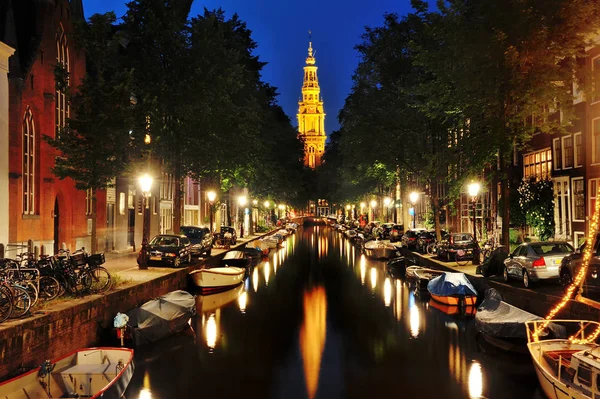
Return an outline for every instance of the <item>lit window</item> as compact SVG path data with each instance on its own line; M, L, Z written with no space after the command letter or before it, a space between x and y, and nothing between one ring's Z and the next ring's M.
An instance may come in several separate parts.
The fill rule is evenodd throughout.
M125 194L124 192L120 192L119 195L119 214L121 215L125 215L126 202L125 199Z
M22 148L23 168L23 214L27 214L31 215L35 214L35 197L36 193L35 180L36 175L35 171L36 167L36 159L35 155L36 151L35 144L36 138L35 131L35 127L31 110L28 106L23 121L23 144Z
M523 155L523 167L524 177L526 178L534 176L538 179L550 178L552 167L552 153L550 148L528 154Z
M69 116L70 110L65 91L63 90L56 90L55 125L55 135L58 137L60 130L64 127ZM61 24L56 36L57 58L57 64L62 66L67 74L67 85L70 83L68 78L70 71L69 54L66 35Z

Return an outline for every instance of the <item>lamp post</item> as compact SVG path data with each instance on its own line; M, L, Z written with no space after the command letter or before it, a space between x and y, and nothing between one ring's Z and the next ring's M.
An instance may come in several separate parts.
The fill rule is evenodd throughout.
M384 221L388 222L389 220L389 209L391 202L391 198L387 197L385 197L384 200L384 205L386 209L386 220Z
M473 230L474 234L473 234L475 245L473 252L472 264L480 264L479 253L479 247L477 239L476 218L476 203L477 199L480 189L480 183L474 182L469 184L468 189L469 194L471 198L472 205L473 219Z
M348 220L351 219L350 213L351 207L350 203L349 205L348 203L346 206L346 216Z
M151 176L147 174L140 177L139 182L143 197L143 215L142 244L140 256L139 267L140 270L144 270L148 268L147 261L147 253L149 230L149 220L150 216L149 201L153 180Z
M241 214L240 221L240 238L243 238L244 234L244 207L246 206L247 202L247 197L243 195L238 197L238 203L240 207L240 211L239 214Z
M209 202L209 211L210 225L210 229L211 233L214 232L213 225L213 208L214 202L216 198L216 193L212 190L207 192L207 198Z
M270 203L267 199L263 204L266 210L266 213L265 222L268 227L270 224L269 225L270 210L269 212Z
M416 228L416 212L415 205L418 200L419 196L420 195L416 192L414 191L409 194L409 199L412 205L413 209L413 229Z
M251 229L250 234L254 234L258 229L258 219L257 212L258 200L254 199L252 202L251 223Z
M370 201L370 206L372 210L372 220L370 221L375 221L375 209L377 205L377 201L374 199Z

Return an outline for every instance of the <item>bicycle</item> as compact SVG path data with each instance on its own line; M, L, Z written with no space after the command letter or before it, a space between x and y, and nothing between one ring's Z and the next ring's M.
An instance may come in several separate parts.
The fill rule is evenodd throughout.
M437 255L438 249L438 243L435 241L433 241L427 245L426 249L426 253L433 256Z
M493 237L492 237L485 241L485 242L483 246L480 250L479 257L480 255L480 264L482 264L489 259L493 252L497 247L495 238Z
M455 254L455 262L456 262L458 266L465 266L472 259L472 255L469 255L466 251L462 249L458 249Z

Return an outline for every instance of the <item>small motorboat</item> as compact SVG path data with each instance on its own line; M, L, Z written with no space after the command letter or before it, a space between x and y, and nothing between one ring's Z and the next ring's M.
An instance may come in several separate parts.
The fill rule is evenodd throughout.
M488 343L493 345L502 350L520 353L527 353L527 338L525 322L533 320L541 320L541 317L523 310L503 301L501 296L494 288L489 288L486 292L485 298L478 309L475 319L475 325L477 330ZM545 336L549 333L553 333L555 338L564 336L564 329L552 322L545 331L539 333Z
M236 250L228 251L221 260L220 263L222 267L232 266L239 267L248 267L250 264L250 256L246 254L247 253L242 251Z
M477 292L464 273L454 273L446 272L441 275L431 280L427 285L427 289L433 299L443 304L454 306L472 306L476 304L477 296Z
M195 313L195 301L194 296L183 290L177 290L166 294L158 298L148 301L141 306L126 312L128 319L127 326L128 330L127 332L135 345L141 345L155 342L174 334L186 328L190 319Z
M243 252L254 262L258 262L264 255L263 251L259 248L246 246L247 247L242 247L238 248L238 250ZM267 247L267 255L269 251Z
M537 376L542 390L548 398L553 399L591 399L600 397L600 387L597 381L600 375L600 344L599 339L600 323L595 321L581 320L552 320L552 322L564 326L571 336L567 338L557 339L548 334L544 337L537 334L548 321L546 320L525 321L529 352L533 361Z
M434 300L430 298L429 303L431 307L451 316L463 316L467 317L475 315L477 311L475 306L470 306L462 307L444 304Z
M394 246L388 243L378 240L372 240L364 243L364 250L367 256L376 259L388 259L395 255L397 250Z
M133 350L126 348L95 347L76 350L56 360L44 362L41 366L21 375L0 384L0 398L90 398L117 399L122 397L134 373Z
M232 288L242 283L246 273L246 269L238 267L217 267L215 268L208 268L192 271L189 275L195 285L200 288L204 292L216 292Z
M446 272L442 271L428 268L420 268L412 271L413 276L414 275L415 288L418 290L427 291L427 287L429 282L434 278L435 278Z
M264 241L260 239L254 241L247 244L246 243L246 248L256 249L262 252L262 256L267 256L269 253L271 248L269 247L268 243L264 242Z

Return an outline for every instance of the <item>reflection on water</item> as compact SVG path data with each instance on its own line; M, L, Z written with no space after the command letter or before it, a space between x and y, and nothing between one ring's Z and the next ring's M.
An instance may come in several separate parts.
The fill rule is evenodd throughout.
M510 356L501 369L498 357L483 353L477 344L473 320L474 309L463 312L429 301L426 295L415 295L409 284L396 276L403 276L403 272L388 274L385 262L368 259L337 232L328 228L304 228L286 239L285 246L270 253L268 258L252 268L244 284L227 292L197 298L197 315L194 320L195 338L179 336L168 342L136 351L136 372L125 397L140 398L176 398L218 397L333 398L402 397L419 398L442 397L449 399L490 397L496 399L531 398L536 390L537 382L530 360L519 369L520 380L513 380L514 362ZM240 377L232 383L231 375Z
M483 375L480 363L476 361L472 361L469 373L469 397L476 399L481 398L483 391Z
M326 334L326 324L327 302L325 290L321 285L304 293L303 301L304 305L304 320L300 330L300 344L304 367L304 372L307 390L309 398L314 398L318 386L322 355L325 344Z

